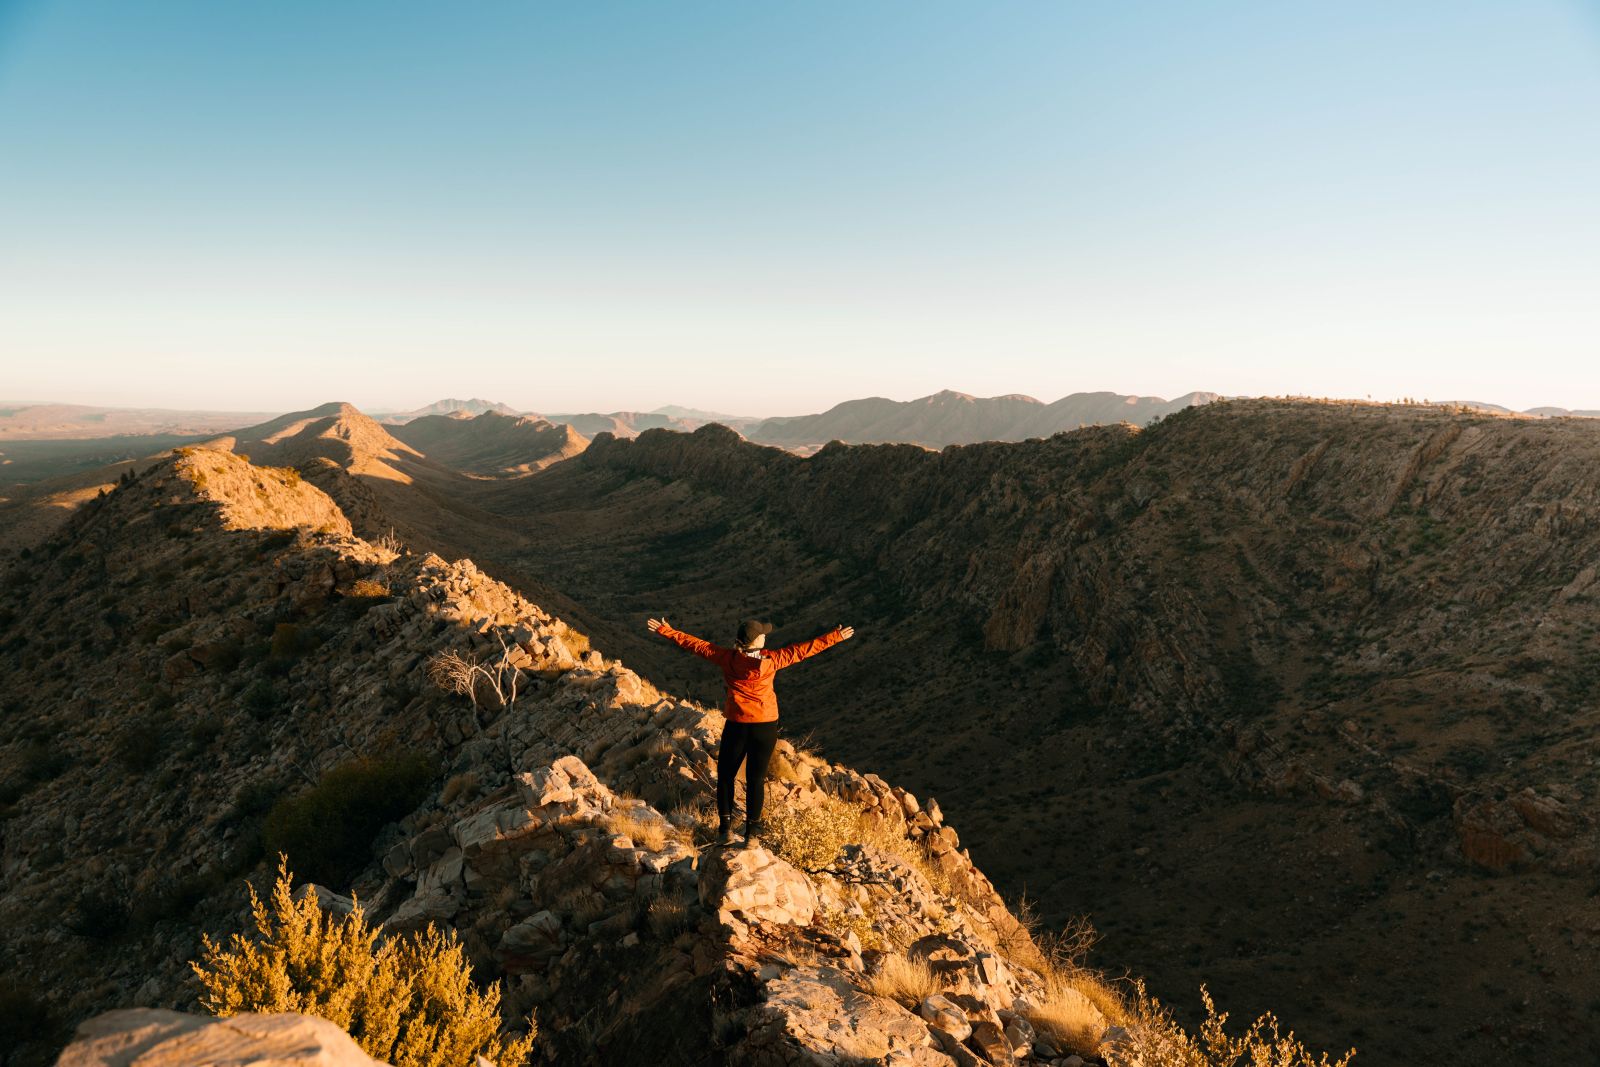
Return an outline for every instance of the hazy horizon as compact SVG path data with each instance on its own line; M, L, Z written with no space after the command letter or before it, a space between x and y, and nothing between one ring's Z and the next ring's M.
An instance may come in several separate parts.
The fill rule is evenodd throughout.
M308 391L380 409L414 408L416 396L496 396L554 411L648 410L668 401L732 413L803 414L851 397L1108 391L1161 396L1178 381L1226 394L1465 398L1511 407L1600 408L1600 141L1600 17L1586 2L1357 4L899 5L446 6L423 3L239 6L175 0L0 3L0 341L7 393L113 405L291 410Z
M644 407L624 408L603 405L561 410L520 405L500 396L447 395L413 403L387 406L341 398L295 403L285 407L258 407L207 405L180 408L162 404L101 404L58 399L17 399L0 396L0 405L17 407L60 404L99 408L217 414L277 415L310 410L332 403L349 403L367 415L390 415L419 410L446 400L481 400L511 407L519 413L555 417L595 413L631 412L652 413L675 407L713 413L731 418L760 419L819 414L851 400L882 399L905 403L948 391L959 393L963 390L937 390L916 396L863 396L841 397L815 409L788 411L719 411L691 402L672 400ZM1379 403L1419 402L1435 404L1466 403L1495 405L1519 413L1539 408L1561 408L1577 411L1597 410L1575 405L1548 403L1514 407L1483 397L1383 397L1374 396L1312 397L1306 394L1260 394L1257 398L1319 399ZM982 400L1022 394L1047 405L1066 396L1090 393L1098 390L1076 390L1058 397L1016 392L982 396L970 394ZM1212 393L1216 390L1188 389L1174 393L1129 394L1116 390L1099 391L1170 401L1194 393ZM1251 399L1238 393L1223 399Z

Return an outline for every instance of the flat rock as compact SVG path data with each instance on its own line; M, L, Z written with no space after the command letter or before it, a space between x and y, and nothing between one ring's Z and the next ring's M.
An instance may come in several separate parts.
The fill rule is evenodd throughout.
M202 1064L211 1067L377 1067L380 1063L366 1054L346 1032L328 1020L297 1014L243 1014L227 1018L214 1018L165 1010L140 1008L110 1011L83 1022L57 1062L57 1067L192 1067Z

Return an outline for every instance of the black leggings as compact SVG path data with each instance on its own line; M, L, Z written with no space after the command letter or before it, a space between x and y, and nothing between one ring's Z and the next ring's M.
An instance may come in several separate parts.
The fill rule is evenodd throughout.
M717 761L717 803L719 819L724 826L731 822L734 806L735 782L741 763L745 764L746 782L746 825L759 825L762 815L768 766L778 738L778 721L752 723L725 721Z

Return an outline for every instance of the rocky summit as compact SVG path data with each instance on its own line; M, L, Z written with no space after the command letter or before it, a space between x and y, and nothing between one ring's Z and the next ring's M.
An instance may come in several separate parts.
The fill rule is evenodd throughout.
M560 1063L927 1064L1078 1062L1095 1055L1110 1027L1092 1021L1072 1050L1029 1023L1053 1002L1047 960L931 801L781 742L771 796L774 850L713 847L709 796L721 714L660 690L476 565L359 540L333 500L290 468L266 468L227 451L191 449L167 457L84 506L56 536L8 572L4 644L4 960L8 1063L44 1063L70 1039L62 1064L370 1063L330 1025L289 1015L202 1019L189 971L201 935L245 928L241 879L262 880L284 835L283 805L323 788L344 769L415 753L427 764L417 792L376 819L358 805L326 809L313 844L338 839L346 851L317 859L325 884L302 887L336 915L360 908L392 934L434 925L456 930L478 976L503 983L506 1020L538 1015L541 1060Z

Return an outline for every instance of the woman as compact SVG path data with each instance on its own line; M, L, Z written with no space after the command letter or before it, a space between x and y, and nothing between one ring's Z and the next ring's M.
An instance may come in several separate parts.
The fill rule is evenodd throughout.
M724 648L670 627L665 619L648 619L647 628L691 652L716 663L722 671L727 693L722 710L726 718L717 761L717 804L719 820L719 843L727 845L733 842L732 821L735 780L742 762L746 773L746 824L743 848L759 847L767 768L778 737L778 708L774 687L775 673L854 635L853 627L839 627L817 638L772 650L765 649L766 635L774 630L771 624L748 619L740 625L734 647Z

